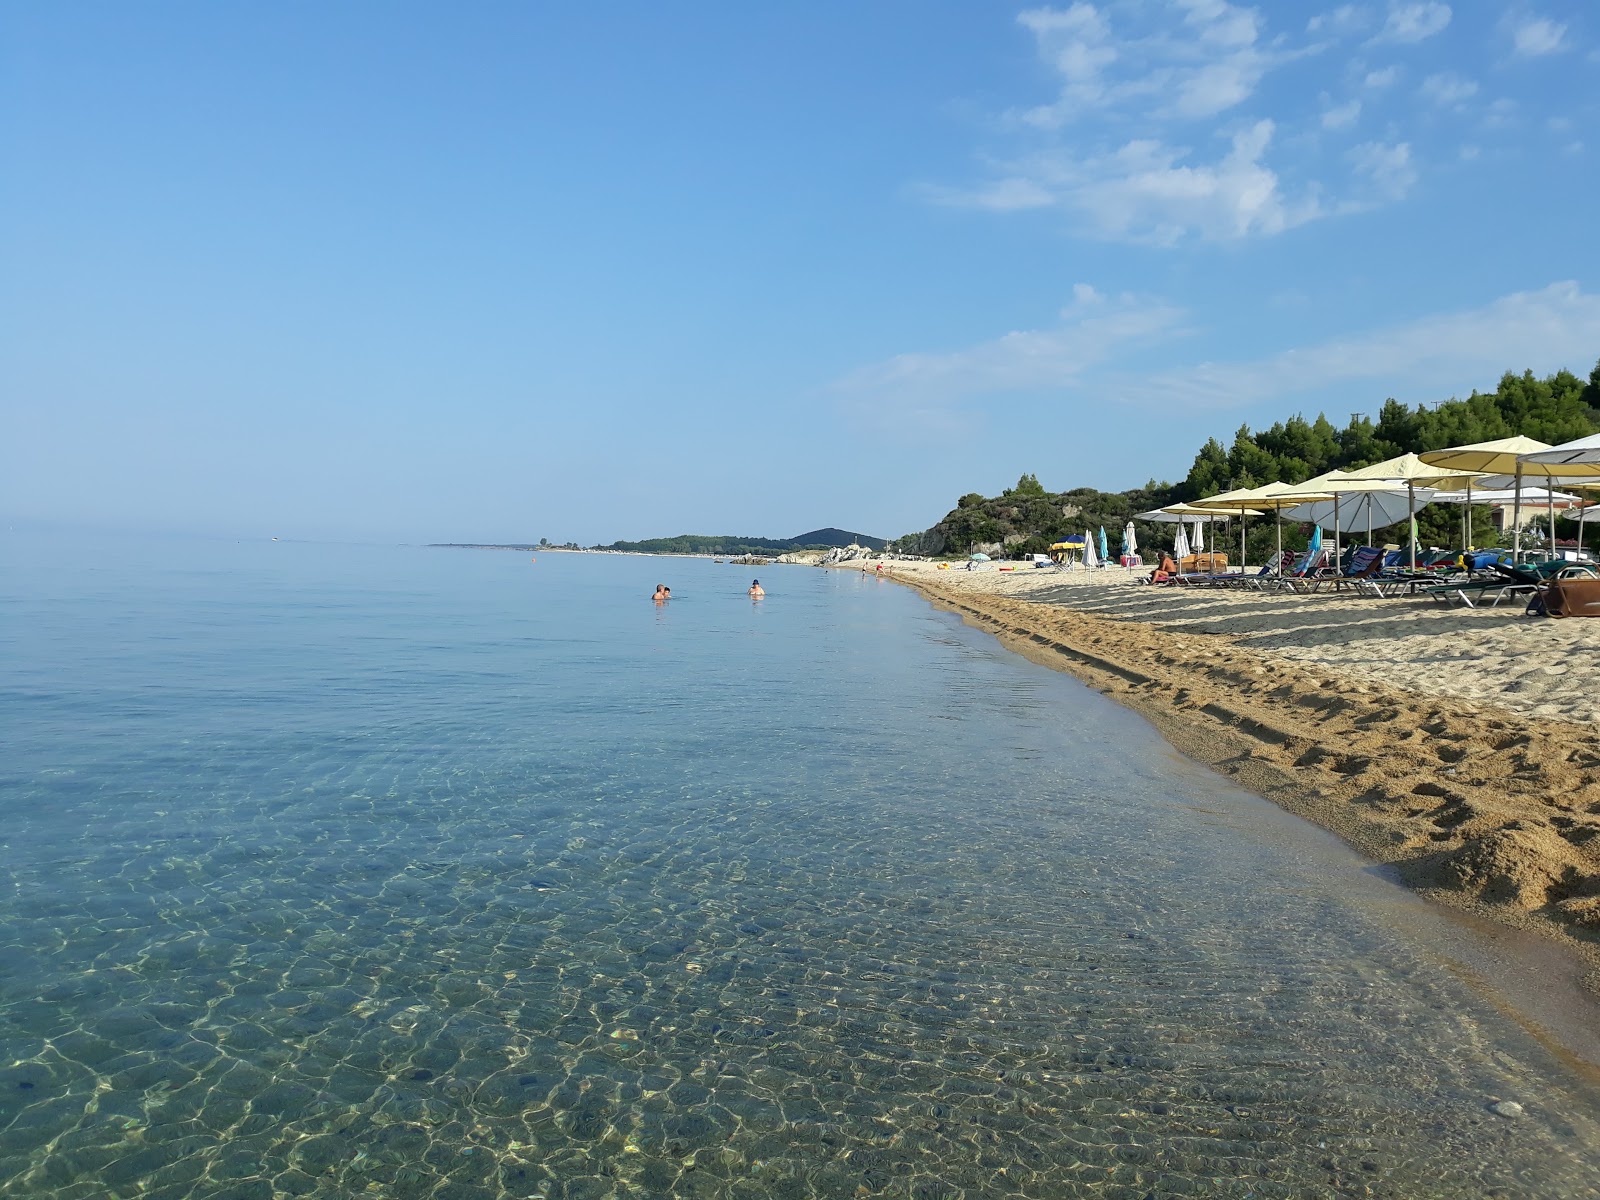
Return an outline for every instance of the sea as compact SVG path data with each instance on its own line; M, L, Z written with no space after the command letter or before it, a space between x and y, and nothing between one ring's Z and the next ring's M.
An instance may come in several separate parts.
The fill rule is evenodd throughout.
M1006 1197L1575 1197L1600 1195L1600 1075L1580 1041L1595 1011L1570 983L1578 969L1550 945L1435 910L1324 834L1172 752L1144 720L888 581L851 571L593 554L10 533L0 539L0 1197L146 1200L213 1198Z

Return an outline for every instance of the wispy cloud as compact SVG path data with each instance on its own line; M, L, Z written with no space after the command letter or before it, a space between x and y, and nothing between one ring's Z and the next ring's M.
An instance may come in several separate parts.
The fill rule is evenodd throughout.
M1041 129L1059 129L1091 113L1122 111L1186 120L1206 120L1235 107L1252 96L1266 72L1295 58L1296 53L1262 41L1259 13L1221 0L1169 0L1170 22L1138 22L1136 8L1115 11L1128 13L1128 29L1113 24L1114 5L1103 9L1082 1L1062 10L1047 8L1024 10L1017 20L1035 36L1040 55L1061 77L1060 91L1054 101L1013 114L1022 122Z
M1106 397L1160 412L1239 409L1356 384L1371 384L1371 394L1431 401L1462 394L1505 370L1569 368L1585 374L1600 343L1600 297L1569 281L1504 296L1478 308L1435 314L1377 329L1283 350L1259 358L1228 362L1206 361L1155 371L1141 371L1133 364L1156 348L1169 353L1195 335L1188 312L1162 300L1126 295L1110 298L1081 283L1053 328L1013 332L967 348L942 352L902 354L850 373L831 387L836 397L856 421L874 429L912 430L935 441L969 435L1007 396L1048 393L1067 403L1105 403Z
M1374 43L1391 43L1404 44L1420 42L1443 31L1451 21L1452 11L1449 5L1433 0L1422 0L1418 2L1400 2L1392 0L1384 25L1374 39Z
M1362 102L1358 98L1341 105L1326 108L1321 117L1321 124L1324 129L1336 130L1352 126L1358 119L1362 109Z
M1427 76L1418 90L1420 96L1439 107L1458 108L1477 93L1479 88L1477 83L1450 72L1443 72Z
M1078 158L1064 152L1045 152L1015 165L1016 173L972 190L937 189L928 193L936 202L998 211L1050 206L1066 208L1108 238L1168 246L1191 234L1220 241L1280 232L1324 214L1315 190L1288 198L1276 173L1262 161L1274 134L1273 122L1262 120L1229 138L1229 150L1212 161L1199 161L1190 151L1153 139L1137 139L1104 154Z
M1370 27L1372 20L1371 10L1363 5L1345 4L1326 12L1314 15L1309 19L1306 27L1308 33L1338 36L1359 33Z
M1179 335L1186 314L1170 304L1129 295L1107 297L1088 284L1079 284L1052 328L1013 331L986 342L953 351L905 353L855 371L836 382L832 390L860 417L873 425L898 425L908 420L931 421L934 430L962 429L970 402L1007 393L1070 388L1129 348Z
M1349 154L1355 172L1367 180L1379 198L1389 200L1404 198L1418 178L1409 143L1388 144L1371 142L1354 147Z
M1379 393L1437 400L1464 393L1502 371L1532 368L1542 372L1565 366L1585 374L1600 343L1600 296L1584 292L1576 282L1566 281L1536 291L1513 293L1480 308L1430 316L1389 328L1289 350L1254 361L1200 364L1142 377L1123 376L1099 382L1103 389L1148 406L1166 409L1195 407L1234 408L1291 397L1343 383L1371 382Z
M1519 57L1538 57L1558 52L1565 48L1566 25L1549 19L1525 13L1510 13L1502 20L1502 28L1510 40L1512 53Z

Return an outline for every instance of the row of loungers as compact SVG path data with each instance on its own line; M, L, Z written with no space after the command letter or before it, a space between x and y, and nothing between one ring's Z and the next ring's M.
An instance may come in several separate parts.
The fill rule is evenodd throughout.
M1350 588L1358 595L1380 598L1421 594L1439 602L1470 607L1495 606L1507 599L1532 595L1553 578L1596 577L1592 569L1560 559L1519 568L1509 564L1503 551L1434 551L1418 557L1415 571L1410 569L1405 553L1356 546L1341 571L1330 568L1326 550L1307 552L1297 558L1290 550L1275 556L1257 572L1180 574L1164 582L1176 586L1265 591L1286 591L1301 594Z

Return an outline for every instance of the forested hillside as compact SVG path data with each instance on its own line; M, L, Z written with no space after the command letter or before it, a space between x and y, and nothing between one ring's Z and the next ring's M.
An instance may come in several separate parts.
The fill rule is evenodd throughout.
M962 555L980 547L1000 547L1009 554L1040 552L1064 536L1103 526L1114 536L1134 514L1177 502L1197 499L1234 488L1258 486L1275 480L1296 483L1333 468L1353 469L1403 454L1520 435L1554 444L1600 432L1600 367L1598 363L1586 382L1565 369L1545 378L1507 373L1495 391L1413 408L1391 399L1384 403L1376 420L1356 414L1340 429L1320 413L1313 421L1297 415L1256 433L1241 425L1229 446L1214 438L1200 448L1185 479L1177 484L1149 481L1142 487L1112 494L1088 488L1049 493L1031 473L997 498L968 493L933 528L901 538L899 547L909 553ZM1429 511L1421 529L1424 537L1445 535L1452 513ZM1136 522L1143 544L1170 544L1171 530Z

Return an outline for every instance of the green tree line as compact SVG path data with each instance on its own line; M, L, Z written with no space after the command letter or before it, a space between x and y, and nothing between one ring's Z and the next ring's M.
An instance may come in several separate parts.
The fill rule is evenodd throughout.
M1151 480L1142 487L1112 494L1085 487L1051 494L1033 474L1024 474L1013 488L992 499L970 492L933 528L902 537L896 545L905 552L932 555L963 555L980 546L1001 547L1006 554L1042 553L1054 540L1104 526L1115 550L1124 524L1138 513L1231 490L1279 481L1297 483L1334 468L1355 469L1403 454L1522 435L1555 444L1600 432L1600 366L1598 362L1586 382L1565 369L1540 379L1531 372L1504 374L1495 391L1413 408L1390 398L1382 405L1376 420L1358 412L1340 429L1321 414L1311 421L1299 414L1257 432L1242 424L1229 446L1212 437L1197 452L1186 478L1175 484ZM1460 512L1452 506L1431 506L1418 516L1423 541L1452 542ZM1134 522L1142 546L1171 545L1172 526ZM1475 508L1472 516L1474 544L1489 545L1493 536L1487 508ZM1263 520L1249 543L1255 561L1275 535L1271 520ZM1284 544L1297 547L1305 543L1290 530Z

